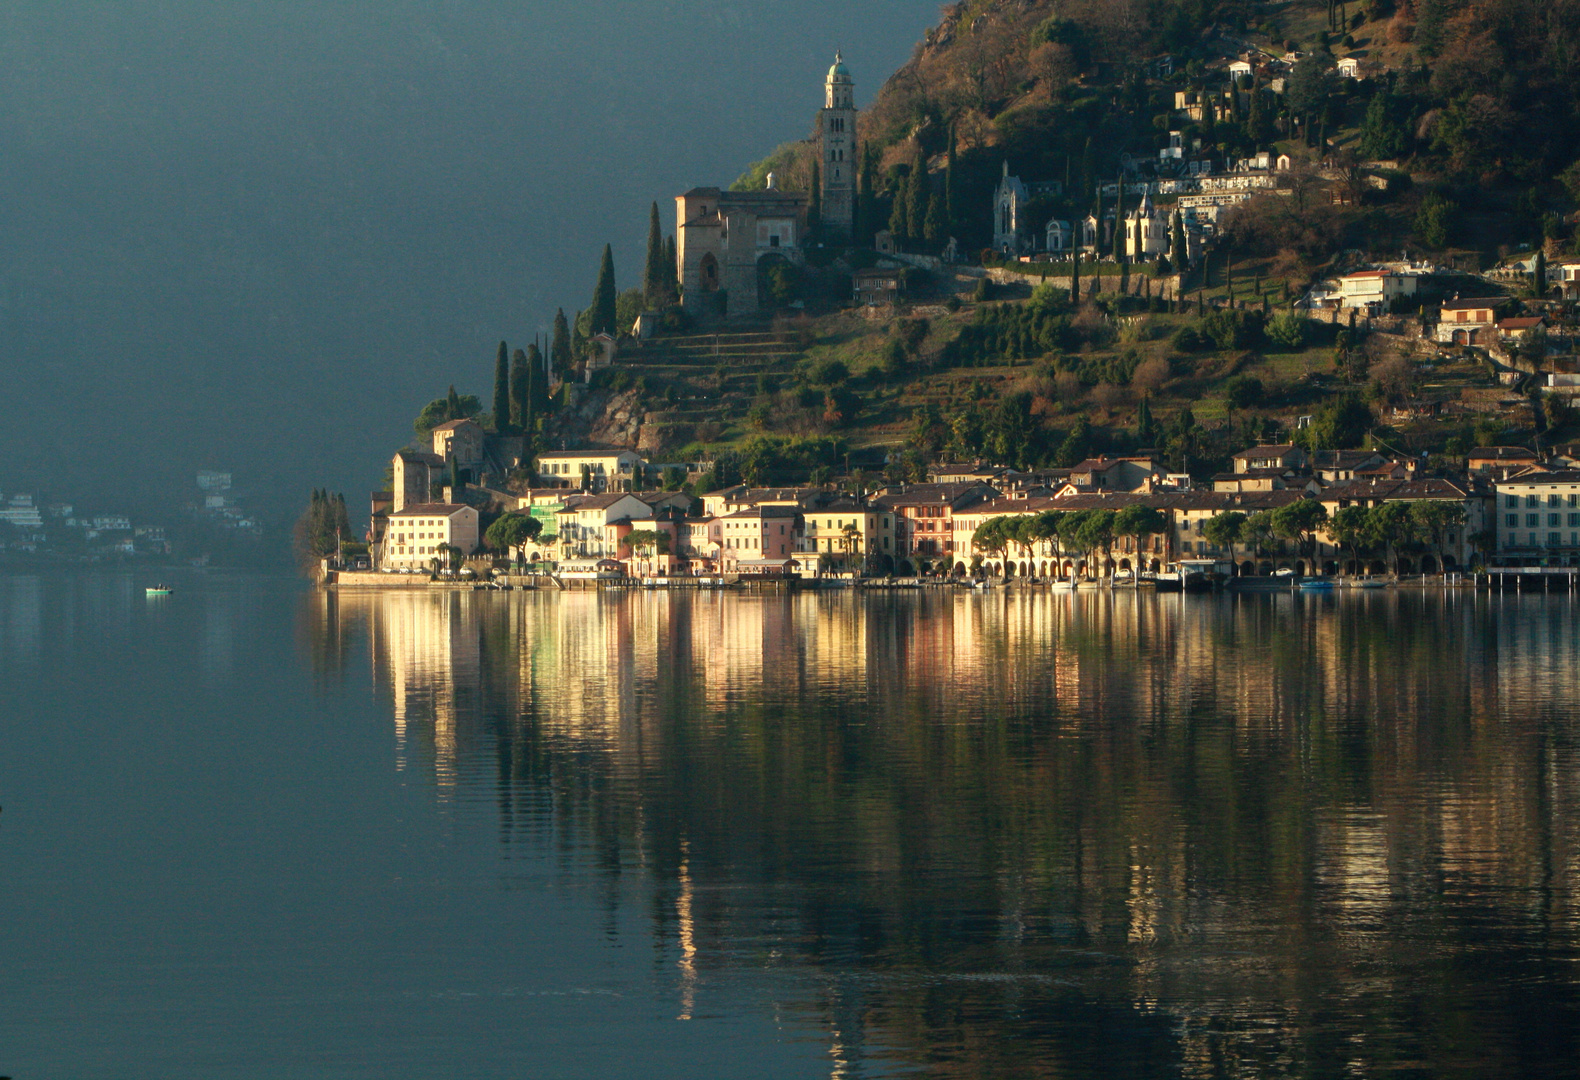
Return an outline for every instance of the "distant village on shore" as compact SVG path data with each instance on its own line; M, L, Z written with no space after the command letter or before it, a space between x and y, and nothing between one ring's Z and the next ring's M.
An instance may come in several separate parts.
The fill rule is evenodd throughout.
M1493 435L1519 410L1536 410L1536 431L1559 431L1580 383L1570 328L1580 260L1521 244L1486 273L1473 252L1350 264L1299 289L1212 272L1229 211L1319 199L1339 206L1398 183L1397 163L1291 150L1317 136L1286 115L1283 141L1243 158L1215 156L1197 134L1217 119L1252 117L1301 75L1303 54L1249 49L1223 57L1222 89L1181 91L1155 160L1125 155L1114 181L1092 185L1098 202L1081 221L1044 213L1068 204L1063 180L1021 180L1005 162L991 201L992 246L969 259L942 229L953 221L953 135L942 185L909 200L909 235L936 240L933 255L909 251L894 229L873 228L868 162L857 145L853 83L841 57L827 73L809 175L792 191L770 169L756 186L694 188L677 197L674 235L650 234L646 289L624 308L630 325L576 319L577 347L562 359L533 347L526 374L505 378L502 344L494 416L450 415L392 457L389 487L373 494L365 544L326 556L318 570L338 585L382 586L515 580L666 583L952 581L1280 583L1310 579L1442 580L1474 571L1568 578L1580 571L1580 447L1537 440L1464 446L1451 455L1400 450L1371 435L1340 442L1313 427L1347 422L1368 432L1377 409L1424 423L1456 415ZM1335 340L1339 366L1366 339L1378 356L1408 357L1407 372L1443 363L1487 373L1488 389L1437 402L1335 398L1326 413L1262 421L1263 441L1245 440L1223 468L1204 472L1188 452L1196 420L1182 408L1176 444L1166 446L1148 414L1153 388L1098 385L1088 402L1113 417L1117 400L1137 405L1134 445L1098 450L1056 467L1020 467L1009 456L918 454L898 444L851 447L841 467L808 468L805 482L775 486L738 473L695 438L670 455L657 418L683 415L688 373L708 363L718 421L735 402L756 402L756 430L776 432L774 358L812 306L786 284L833 267L846 293L816 302L844 317L897 328L970 315L991 330L998 308L1022 307L1039 326L1072 314L1115 333L1194 316L1170 341L1183 350L1212 326L1303 343ZM631 382L674 377L663 401L647 404L614 441L607 418ZM839 376L819 377L826 423L842 417ZM1335 74L1356 84L1381 75L1373 63L1346 56ZM560 419L536 415L527 394L555 400ZM922 352L894 344L891 376ZM1234 432L1233 397L1220 431Z

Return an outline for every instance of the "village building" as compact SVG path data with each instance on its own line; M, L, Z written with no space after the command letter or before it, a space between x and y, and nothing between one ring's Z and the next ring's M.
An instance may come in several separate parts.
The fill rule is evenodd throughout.
M1580 469L1527 470L1494 480L1496 543L1491 561L1494 566L1508 567L1533 566L1580 566Z
M957 483L916 485L880 495L871 501L873 505L893 515L895 559L914 557L935 559L955 553L955 543L952 520L955 514L969 507L996 497L999 493L987 484L971 481Z
M802 551L844 559L855 566L867 556L893 555L893 514L861 501L843 499L803 511Z
M1233 455L1231 459L1234 472L1244 472L1255 469L1275 469L1292 471L1306 469L1308 461L1305 451L1295 444L1270 444L1256 446Z
M388 514L388 523L379 554L379 565L385 569L428 570L436 559L448 565L453 555L466 556L476 551L479 543L479 514L476 508L464 504L446 503L414 503Z
M434 488L447 482L448 472L444 458L430 452L403 448L395 454L392 461L392 480L391 501L394 512L399 512L413 505L427 503L435 496Z
M575 451L550 451L539 455L537 461L537 474L540 482L553 486L580 489L595 493L624 490L628 487L634 471L642 462L640 455L631 450L579 450Z
M1388 313L1396 301L1416 295L1418 276L1383 270L1367 270L1344 275L1339 278L1336 307L1362 309L1373 316Z
M1508 301L1500 296L1458 299L1442 303L1438 312L1436 339L1439 343L1465 345L1483 345L1489 343L1489 338L1496 325L1498 308Z
M1002 254L1017 255L1035 248L1035 224L1030 217L1030 207L1033 199L1042 196L1055 196L1062 194L1063 184L1055 181L1028 184L1009 173L1009 163L1005 161L1002 168L1002 174L993 196L993 249Z

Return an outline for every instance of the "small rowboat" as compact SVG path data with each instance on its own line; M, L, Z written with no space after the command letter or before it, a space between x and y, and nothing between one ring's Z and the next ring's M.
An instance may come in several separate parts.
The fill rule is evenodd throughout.
M1326 579L1314 578L1312 579L1305 579L1300 582L1298 587L1302 590L1317 591L1326 591L1335 589L1337 586L1333 581Z
M172 586L160 584L151 585L146 588L146 594L150 596L160 596L173 594L174 590Z

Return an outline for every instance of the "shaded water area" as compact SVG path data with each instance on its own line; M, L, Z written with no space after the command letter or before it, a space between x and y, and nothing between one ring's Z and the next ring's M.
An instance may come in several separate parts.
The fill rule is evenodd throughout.
M1580 637L1568 598L1425 593L1216 597L1119 593L822 595L319 593L273 579L196 579L166 603L147 601L127 577L0 581L0 1072L16 1076L1110 1076L1573 1076L1580 1068Z

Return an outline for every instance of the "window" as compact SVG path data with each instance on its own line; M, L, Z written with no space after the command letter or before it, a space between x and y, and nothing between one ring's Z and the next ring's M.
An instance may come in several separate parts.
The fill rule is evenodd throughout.
M1548 523L1549 527L1555 527L1562 524L1561 515L1556 513L1548 514Z
M1537 527L1540 523L1540 514L1526 514L1526 527Z
M1509 508L1517 508L1519 504L1518 495L1506 495L1506 500L1505 505Z
M1580 514L1574 513L1570 513L1568 516L1568 524L1571 528L1580 527Z
M1548 537L1548 545L1555 547L1561 545L1561 534L1557 532L1549 532Z
M1556 507L1561 505L1561 496L1556 494L1549 494L1547 498L1547 505L1550 507Z
M1525 504L1527 508L1540 506L1540 497L1533 494L1528 494L1525 498Z
M1580 504L1580 497L1575 494L1569 494L1567 497L1567 505L1572 508L1573 508Z

